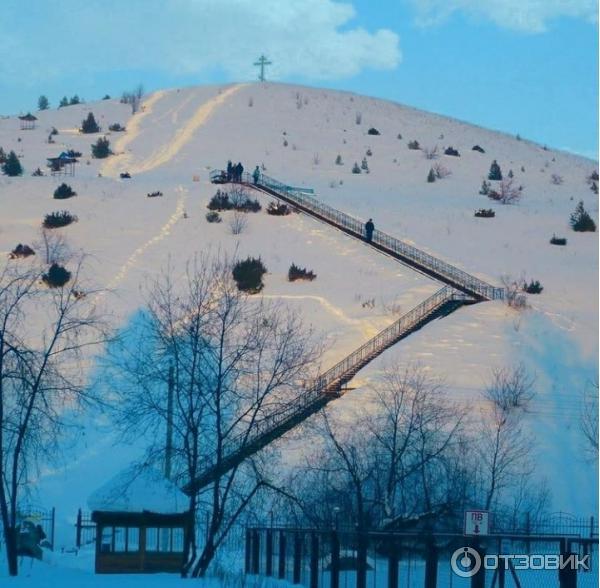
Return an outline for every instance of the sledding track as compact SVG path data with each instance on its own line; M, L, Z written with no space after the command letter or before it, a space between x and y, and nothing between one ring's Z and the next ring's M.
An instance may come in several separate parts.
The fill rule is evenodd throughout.
M344 393L344 387L360 370L390 347L433 320L447 315L464 305L489 300L504 299L505 289L495 287L444 261L380 231L375 231L370 246L446 285L317 378L291 403L276 414L268 415L248 434L231 440L222 457L215 463L208 466L196 478L183 488L188 494L196 493L299 424ZM364 222L320 202L302 190L287 185L261 174L256 182L250 174L244 174L240 183L269 195L364 242ZM211 182L216 183L225 183L229 181L225 172L218 170L211 172Z

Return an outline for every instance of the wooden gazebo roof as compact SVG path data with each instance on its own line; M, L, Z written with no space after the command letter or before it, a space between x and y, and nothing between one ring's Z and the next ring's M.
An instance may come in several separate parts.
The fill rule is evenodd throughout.
M19 118L21 121L25 121L32 122L38 120L37 117L36 117L30 113L27 113L27 114L23 116L19 116Z

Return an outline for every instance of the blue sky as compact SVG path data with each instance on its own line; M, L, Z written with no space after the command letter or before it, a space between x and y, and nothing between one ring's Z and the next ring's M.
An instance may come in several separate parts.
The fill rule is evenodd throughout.
M0 114L18 113L35 108L38 96L44 92L55 106L62 95L78 94L91 101L108 93L115 96L141 82L147 89L254 79L253 60L263 51L274 61L268 75L275 80L337 88L389 99L522 136L558 148L598 158L598 47L597 0L293 0L3 0L0 27L4 58L0 62Z

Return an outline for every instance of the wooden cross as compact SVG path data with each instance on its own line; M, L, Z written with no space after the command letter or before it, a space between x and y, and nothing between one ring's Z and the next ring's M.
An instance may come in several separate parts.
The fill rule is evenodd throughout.
M263 55L261 55L257 62L254 63L255 66L260 66L260 70L259 79L262 82L266 81L265 80L265 65L271 65L272 63Z

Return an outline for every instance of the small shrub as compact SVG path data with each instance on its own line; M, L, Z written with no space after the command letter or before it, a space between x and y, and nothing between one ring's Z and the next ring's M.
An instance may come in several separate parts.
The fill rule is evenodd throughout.
M437 179L443 179L451 175L452 172L441 164L442 163L438 163L434 164L433 169Z
M552 174L551 177L551 183L555 185L562 185L564 180L563 181L563 177L557 174Z
M476 151L483 154L485 153L485 151L482 147L478 145L474 145L472 148L473 151Z
M368 148L366 152L366 156L371 157L373 154L372 150L370 149L372 148Z
M299 280L304 280L313 281L317 276L313 271L302 268L292 263L289 269L288 274L288 281L293 282Z
M352 173L355 174L361 174L361 169L357 162L355 162L352 169Z
M428 174L427 178L427 182L430 183L434 183L436 180L436 176L435 171L431 168Z
M59 104L59 108L62 108L68 106L69 104L68 98L65 96L60 100Z
M372 127L368 129L367 133L368 135L372 135L376 136L381 134L380 133L376 128Z
M490 170L488 175L488 179L494 181L501 181L502 179L502 174L501 169L499 165L496 160L493 160L492 165L491 163Z
M488 195L490 191L490 183L485 180L484 180L480 189L479 194L484 195Z
M110 148L110 142L106 137L102 137L97 140L97 142L91 145L92 157L100 159L106 158L113 153Z
M401 133L398 133L397 138L397 139L402 140L402 138L403 138Z
M368 163L366 158L365 156L362 160L361 165L361 169L367 172L368 174L369 170Z
M240 210L235 210L231 219L230 218L229 227L232 235L238 235L242 234L245 230L248 222L246 216Z
M285 216L291 214L291 210L289 206L284 203L270 202L266 210L268 215L279 216Z
M458 150L453 148L454 147L450 146L444 151L445 155L457 157L460 157L460 154Z
M74 105L81 104L82 102L78 95L74 95L69 101L69 105Z
M45 215L43 222L43 227L51 229L54 228L58 228L70 225L72 223L77 222L78 218L67 211L57 211Z
M24 245L19 243L11 252L9 255L9 259L25 258L30 256L35 255L35 251L27 244Z
M221 223L222 219L218 212L214 211L211 211L207 213L205 219L206 217L207 222L212 223Z
M355 116L355 122L358 126L359 125L362 123L362 114L359 112L357 112Z
M216 194L212 197L207 206L208 209L212 211L217 211L232 210L233 206L229 199L229 195L227 193L220 190L217 190Z
M335 160L335 164L338 165L343 165L343 161L341 156L342 155L338 154Z
M493 218L495 217L495 213L496 212L491 209L480 209L475 211L474 215L475 217L484 218Z
M598 182L599 180L599 174L597 170L593 170L589 176L587 178L588 183L594 182Z
M507 177L512 179L513 177L514 179L514 174L512 169L510 169L508 173Z
M427 148L427 147L423 149L423 152L426 159L431 160L437 159L439 156L438 150L438 146L436 145L432 148Z
M65 285L71 278L71 273L62 266L56 263L53 263L48 270L49 271L42 276L42 280L50 287L61 287Z
M52 127L50 134L50 136L55 136L59 134L59 131L54 127Z
M515 187L512 179L508 178L501 181L497 189L491 189L487 195L489 198L500 202L503 204L514 204L520 200L523 190L522 186Z
M561 246L566 246L567 244L567 238L557 237L556 236L554 234L550 241L551 244Z
M148 198L163 197L163 193L160 191L153 191L155 192L147 193L147 196Z
M534 281L532 280L529 284L525 283L523 285L523 291L524 291L529 294L539 294L543 291L543 287L538 280Z
M250 293L256 293L261 291L264 286L262 279L267 270L260 258L247 257L249 258L238 262L233 266L232 274L239 290Z
M411 150L420 150L421 148L419 143L417 140L413 140L408 142L408 149Z
M103 101L108 100L112 99L111 98L109 94L105 94L102 99Z
M583 201L580 201L575 210L570 217L570 224L573 230L577 232L596 232L596 224L584 207Z
M76 192L68 185L66 183L62 183L61 185L56 188L53 194L53 199L67 199L71 197L76 196Z
M32 176L35 177L43 177L44 174L40 168L38 166L38 168L32 172Z
M283 144L284 147L287 147L288 146L288 142L287 139L284 139Z
M81 125L80 132L87 134L97 133L100 132L100 128L96 121L94 116L92 112L89 112L87 118L83 120Z
M122 132L126 131L126 128L119 123L114 123L109 126L109 130L113 132Z
M2 165L2 170L5 175L12 177L21 176L23 173L23 168L15 152L11 150Z
M129 172L121 172L119 175L120 179L131 179L131 176Z

